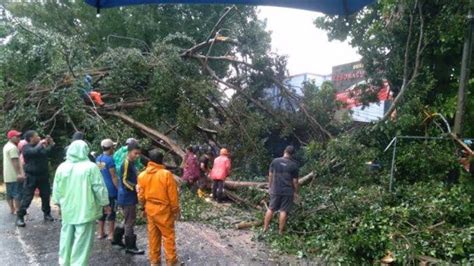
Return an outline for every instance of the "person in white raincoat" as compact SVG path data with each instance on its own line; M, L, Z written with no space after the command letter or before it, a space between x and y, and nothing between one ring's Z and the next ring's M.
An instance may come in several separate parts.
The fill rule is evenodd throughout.
M53 201L60 207L62 215L62 223L59 252L59 265L87 265L93 243L95 228L95 221L103 214L102 210L105 206L106 212L109 204L108 193L101 174L98 167L88 159L89 149L87 143L81 140L75 140L68 148L66 157L66 161L61 164L56 171L53 188Z

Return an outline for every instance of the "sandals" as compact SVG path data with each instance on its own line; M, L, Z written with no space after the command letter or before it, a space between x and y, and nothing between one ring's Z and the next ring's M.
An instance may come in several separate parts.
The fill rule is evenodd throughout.
M101 236L99 234L97 237L98 240L102 240L107 238L108 236L109 235L105 234Z

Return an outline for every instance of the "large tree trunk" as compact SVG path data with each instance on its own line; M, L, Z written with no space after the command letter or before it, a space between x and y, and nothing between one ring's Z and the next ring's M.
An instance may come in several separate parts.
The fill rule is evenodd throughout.
M224 183L226 188L229 189L236 189L244 187L267 188L268 188L268 182L260 182L240 181L233 181L229 180ZM299 185L304 185L306 184L316 176L314 172L310 172L310 173L302 177L298 180Z
M105 112L106 114L114 116L119 118L126 123L133 127L145 132L150 135L158 139L160 139L169 147L171 151L179 156L183 159L184 159L185 153L184 151L177 143L167 136L137 121L131 117L123 113L115 111L110 111L112 112Z
M268 187L268 183L266 182L257 182L239 181L235 181L227 180L229 181L225 181L225 188L230 189L235 189L243 187L252 187L261 188Z
M469 22L464 42L463 52L461 64L461 70L457 100L457 106L453 133L459 136L462 135L463 122L464 118L464 113L466 101L466 88L468 87L468 83L470 74L471 59L472 51L472 42L474 31L474 7L474 0L471 0L470 3L471 7L468 14Z

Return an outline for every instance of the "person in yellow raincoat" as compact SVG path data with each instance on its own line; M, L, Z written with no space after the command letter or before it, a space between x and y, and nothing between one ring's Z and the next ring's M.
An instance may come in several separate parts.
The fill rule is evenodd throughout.
M108 193L101 174L98 167L88 159L89 149L87 143L81 140L75 140L69 147L67 151L66 160L58 168L56 172L53 187L53 201L60 207L62 214L62 226L60 235L59 254L59 265L88 265L88 261L93 243L95 228L95 221L102 216L102 209L105 208L105 212L110 213Z
M138 201L144 205L147 218L147 225L149 241L149 257L151 265L161 265L161 249L162 241L164 246L167 265L176 265L178 262L176 251L175 236L175 221L180 217L180 211L177 184L171 172L165 169L163 162L163 155L157 148L149 152L150 161L145 171L140 174L138 178Z

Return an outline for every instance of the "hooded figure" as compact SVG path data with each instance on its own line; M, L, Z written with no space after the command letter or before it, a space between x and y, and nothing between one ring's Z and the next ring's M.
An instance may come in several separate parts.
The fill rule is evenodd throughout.
M184 160L183 175L182 179L186 181L190 187L193 187L194 183L199 179L200 175L199 164L198 159L196 153L196 148L192 146L188 146L186 154Z
M102 216L102 208L108 206L109 202L107 189L105 185L101 174L97 166L88 159L89 149L87 143L81 140L73 141L67 150L66 161L61 164L56 171L53 188L53 201L61 208L62 218L62 224L60 240L59 257L59 265L87 265L92 246L95 229L95 221Z
M116 172L121 172L120 166L123 165L128 153L128 145L132 143L140 144L139 143L135 138L128 138L126 141L125 145L115 151L113 157L116 167L117 167ZM140 171L144 169L144 166L141 161L141 157L135 161L135 165L136 169Z
M170 171L166 170L163 164L163 155L157 148L149 153L150 161L147 166L146 170L141 173L138 178L138 199L144 205L147 218L147 225L149 241L149 254L150 262L152 266L161 264L161 248L163 243L167 265L178 265L178 261L176 252L175 233L175 221L179 218L180 214L178 187L173 175Z

